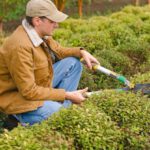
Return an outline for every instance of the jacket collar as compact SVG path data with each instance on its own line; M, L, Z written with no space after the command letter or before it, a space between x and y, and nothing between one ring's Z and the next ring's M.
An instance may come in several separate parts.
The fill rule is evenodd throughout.
M40 37L36 31L26 20L25 18L22 22L22 25L25 30L27 33L30 39L35 47L38 47L44 42L42 38L40 38ZM46 36L45 38L47 38Z

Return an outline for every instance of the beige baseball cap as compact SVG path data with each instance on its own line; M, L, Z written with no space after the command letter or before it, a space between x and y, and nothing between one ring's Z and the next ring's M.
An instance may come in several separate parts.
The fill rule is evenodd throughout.
M26 10L26 16L33 17L37 17L44 16L49 19L55 22L61 22L65 20L65 19L69 16L59 11L51 0L31 0L27 3Z

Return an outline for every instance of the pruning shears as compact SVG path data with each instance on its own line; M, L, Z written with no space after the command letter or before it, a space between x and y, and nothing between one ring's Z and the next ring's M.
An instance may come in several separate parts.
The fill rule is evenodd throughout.
M143 94L145 94L150 95L150 83L140 84L135 84L131 83L128 79L127 81L127 78L122 75L116 73L100 65L94 64L92 67L93 70L96 71L101 72L107 75L108 76L109 76L116 79L122 83L126 86L125 88L115 89L115 91L131 91L136 92L140 90ZM88 92L84 95L88 97L90 96L90 95L102 92L103 91L97 91L93 92ZM85 63L83 59L81 59L81 62L84 64Z

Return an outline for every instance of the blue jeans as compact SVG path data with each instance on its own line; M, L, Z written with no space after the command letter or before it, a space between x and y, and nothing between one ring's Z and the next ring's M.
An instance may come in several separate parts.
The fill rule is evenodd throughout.
M66 90L67 91L73 91L77 89L79 81L81 76L82 70L82 66L79 60L73 57L69 57L56 62L53 66L54 73L53 86L55 88L62 88ZM62 103L55 101L50 100L46 100L43 106L36 109L36 110L14 115L22 124L27 123L31 125L41 122L41 121L46 119L54 113L60 110L60 108L64 107L66 108L70 106L72 104L70 100L66 100Z

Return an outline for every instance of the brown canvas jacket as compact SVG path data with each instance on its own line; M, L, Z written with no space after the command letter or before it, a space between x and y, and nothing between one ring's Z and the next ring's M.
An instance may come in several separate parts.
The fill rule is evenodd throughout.
M15 114L29 111L34 110L43 105L44 100L49 100L64 101L65 97L65 89L56 89L52 88L53 73L51 57L45 52L41 46L37 47L34 47L28 36L28 35L22 26L19 26L10 37L7 38L3 45L0 49L0 111L1 111L7 114ZM61 59L69 56L80 57L80 50L78 47L74 48L66 48L61 46L54 40L50 37L47 41L52 50L56 53L58 58Z

